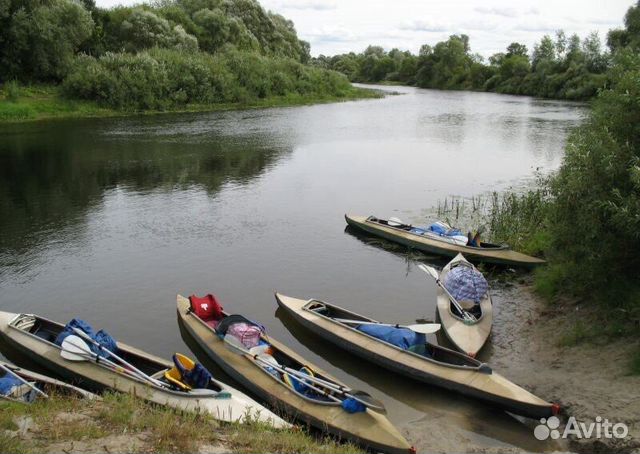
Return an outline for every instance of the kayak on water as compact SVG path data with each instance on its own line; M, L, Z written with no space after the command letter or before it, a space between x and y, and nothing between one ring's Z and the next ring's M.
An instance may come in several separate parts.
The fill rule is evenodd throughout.
M544 260L514 251L507 245L499 245L481 241L479 247L464 243L461 236L457 235L449 236L441 235L431 231L395 221L382 219L371 216L367 217L363 216L345 215L346 221L349 225L371 234L424 252L453 257L462 252L467 259L476 262L483 262L510 266L533 267L545 263Z
M516 414L533 418L547 417L558 413L560 408L557 404L549 403L518 386L492 370L488 365L466 355L428 342L424 337L407 336L408 333L383 333L375 332L362 328L377 321L326 302L314 299L306 300L290 297L276 293L276 299L280 307L288 313L303 326L332 343L381 367L416 380L453 390L465 395L477 398ZM361 327L350 322L357 320L362 321ZM350 320L349 324L341 320Z

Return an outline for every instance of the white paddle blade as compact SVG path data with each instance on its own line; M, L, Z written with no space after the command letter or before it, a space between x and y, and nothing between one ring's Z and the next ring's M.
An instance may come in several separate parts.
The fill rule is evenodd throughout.
M399 218L395 217L390 217L387 222L388 224L388 225L396 227L398 226L403 225L403 223Z
M422 264L418 265L418 266L421 270L430 275L435 279L439 279L439 275L438 273L433 267Z
M432 323L428 324L417 324L405 326L409 329L417 333L422 334L431 334L435 333L441 329L441 325L436 323Z
M76 361L86 361L95 355L90 349L86 342L79 337L74 335L69 335L64 340L62 344L61 356L67 360Z

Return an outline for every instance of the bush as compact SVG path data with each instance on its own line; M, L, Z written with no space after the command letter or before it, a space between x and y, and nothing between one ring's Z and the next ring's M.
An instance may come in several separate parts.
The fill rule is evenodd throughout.
M172 49L155 48L138 54L120 53L108 53L97 59L86 55L78 56L63 86L64 93L69 97L93 100L110 107L122 109L163 109L190 104L204 104L237 102L246 103L272 96L287 96L292 94L318 97L327 96L345 96L351 87L345 76L335 72L307 66L289 58L271 58L252 53L230 50L213 56L204 52L185 53Z
M19 85L14 79L5 83L4 86L5 99L11 102L17 102L19 98L20 94L20 90Z

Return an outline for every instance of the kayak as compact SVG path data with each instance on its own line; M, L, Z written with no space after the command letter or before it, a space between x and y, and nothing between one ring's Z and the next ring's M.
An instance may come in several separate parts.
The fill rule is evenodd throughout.
M482 242L480 247L459 244L459 242L449 238L427 232L421 229L416 229L410 225L391 222L371 216L367 217L348 215L344 214L346 221L349 225L374 235L424 252L453 257L462 252L468 259L475 262L483 262L501 265L526 267L530 268L545 263L544 260L514 251L509 246Z
M442 288L438 285L437 296L437 312L444 333L456 349L474 358L486 342L490 334L493 320L493 309L491 297L488 291L471 312L475 316L475 321L464 320ZM449 272L457 266L468 266L475 270L474 266L466 260L463 254L459 254L444 267L440 274L440 281L444 283ZM461 302L463 309L467 309L465 302Z
M495 372L486 364L459 352L426 342L424 352L420 354L404 349L363 332L335 319L361 320L365 322L381 323L374 320L323 301L298 299L276 293L276 299L280 307L288 313L299 323L325 339L348 351L389 370L419 381L449 389L479 399L516 414L533 418L547 417L558 413L560 409L559 405L547 402L513 383Z
M173 388L165 375L175 367L172 363L122 343L117 343L119 356L132 365L154 379L161 384L155 384L141 378L122 367L113 367L103 360L97 362L93 360L75 361L65 359L62 355L64 350L53 342L64 329L64 325L32 314L18 314L0 311L0 336L12 349L29 358L40 366L69 381L93 390L111 389L143 398L150 402L192 412L207 412L219 421L232 422L243 422L247 420L259 420L278 428L292 426L243 393L211 377L205 389L182 390Z
M28 404L39 398L48 396L80 398L87 399L99 399L95 394L53 378L28 370L18 367L12 364L0 361L0 383L4 380L10 380L16 384L13 386L3 386L4 392L0 389L0 399L16 402ZM33 389L33 386L46 395L44 396ZM20 379L16 379L16 374ZM24 383L25 380L29 384Z
M222 326L234 317L247 321L249 325L254 324L240 315L230 315L221 310L214 320L201 314L197 314L198 309L193 307L191 299L177 295L177 312L179 321L186 331L212 360L216 363L230 376L272 406L296 419L339 438L351 441L373 450L394 453L408 453L416 452L382 412L367 408L351 414L343 407L342 396L334 392L328 392L335 398L323 398L313 390L306 392L288 383L293 376L269 367L286 367L293 372L303 370L314 378L347 389L346 385L300 356L283 344L260 331L259 338L262 348L268 349L269 355L254 355L255 350L249 349L249 353L235 350L227 344L231 328L223 333ZM306 383L326 391L332 389L307 380Z

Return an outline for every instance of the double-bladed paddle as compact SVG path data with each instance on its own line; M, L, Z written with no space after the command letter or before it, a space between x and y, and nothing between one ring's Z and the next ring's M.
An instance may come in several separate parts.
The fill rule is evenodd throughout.
M382 402L374 398L364 391L354 390L320 378L306 374L284 366L277 365L260 357L260 355L252 354L237 337L230 335L225 335L224 340L226 346L234 353L248 355L257 361L276 370L281 373L285 373L293 376L306 383L305 384L315 390L339 402L341 401L327 392L319 390L307 382L311 382L328 388L333 391L346 397L354 400L377 412L386 413L386 410Z
M102 362L115 372L130 376L154 385L160 382L160 387L168 389L169 385L159 381L151 379L147 374L134 372L138 369L127 369L102 356L98 355L90 349L89 345L81 338L75 335L69 335L64 340L62 344L61 356L66 359L72 361L91 361ZM192 389L184 394L196 395L206 397L211 396L215 396L219 398L227 398L231 395L225 391L216 391L209 389Z
M432 267L422 264L417 266L423 271L433 277L436 283L446 294L455 307L459 312L462 316L463 320L468 323L474 323L477 321L476 317L471 314L463 309L457 300L442 283L436 270Z
M336 318L332 319L347 324L358 324L371 325L386 326L398 328L406 328L414 332L421 334L432 334L438 331L441 327L441 325L437 323L415 324L409 325L391 324L365 321L346 319Z
M141 378L149 382L161 387L168 387L167 384L162 382L147 375L131 364L123 359L119 356L102 345L96 341L83 331L77 328L73 328L74 332L84 339L92 344L119 362L125 367L133 371L137 375Z

